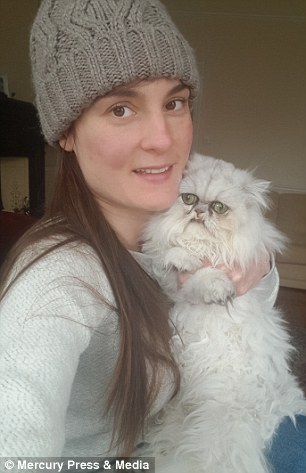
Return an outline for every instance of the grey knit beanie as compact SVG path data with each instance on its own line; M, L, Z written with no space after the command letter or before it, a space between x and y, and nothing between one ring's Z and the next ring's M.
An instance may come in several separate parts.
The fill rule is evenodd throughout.
M157 0L43 0L32 28L30 43L33 79L36 95L36 102L44 135L49 144L55 145L63 134L80 114L96 97L104 95L115 87L139 79L165 77L178 79L191 88L192 99L196 96L199 86L198 72L192 49L174 25L162 4Z

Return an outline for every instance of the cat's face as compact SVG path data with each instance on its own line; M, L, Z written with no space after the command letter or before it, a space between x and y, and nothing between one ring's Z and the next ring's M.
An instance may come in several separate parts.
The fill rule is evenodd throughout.
M222 235L229 238L250 223L253 214L258 214L259 207L265 205L265 194L268 182L256 180L250 173L235 168L232 164L206 157L195 156L190 163L180 186L180 194L175 205L177 217L181 216L185 223L185 228L191 227L193 233L200 238L214 237L218 238Z
M210 200L204 194L200 195L189 192L182 192L179 197L179 204L182 206L184 213L190 217L189 221L193 226L197 233L202 231L204 232L208 232L214 235L221 231L231 232L233 229L233 209L229 207L226 203L221 200Z

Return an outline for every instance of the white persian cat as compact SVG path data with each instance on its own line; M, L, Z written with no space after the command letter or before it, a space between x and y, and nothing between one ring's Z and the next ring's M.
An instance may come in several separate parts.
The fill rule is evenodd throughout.
M265 473L270 470L263 454L283 417L306 413L306 404L302 392L288 366L288 359L292 348L280 312L267 303L268 296L260 285L243 296L235 298L235 288L222 270L215 268L218 263L224 263L232 269L236 264L247 270L249 264L283 249L285 238L262 214L267 205L267 193L269 185L266 181L255 179L251 173L236 168L231 164L208 157L194 155L183 178L178 199L168 211L153 217L145 232L143 252L152 257L152 273L174 302L171 318L177 331L173 337L173 349L181 369L181 388L179 393L151 423L145 439L148 444L147 453L156 456L156 472L255 473ZM178 284L178 274L181 270L193 273L180 288ZM202 267L203 258L209 258L213 267Z

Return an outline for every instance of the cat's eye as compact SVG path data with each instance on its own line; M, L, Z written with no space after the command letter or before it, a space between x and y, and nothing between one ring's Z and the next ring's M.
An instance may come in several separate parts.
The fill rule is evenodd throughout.
M229 207L225 204L219 201L213 201L212 203L211 201L210 207L215 213L220 214L225 214L229 209Z
M190 193L182 193L181 196L183 203L187 205L195 205L197 202L198 204L199 199L197 195Z

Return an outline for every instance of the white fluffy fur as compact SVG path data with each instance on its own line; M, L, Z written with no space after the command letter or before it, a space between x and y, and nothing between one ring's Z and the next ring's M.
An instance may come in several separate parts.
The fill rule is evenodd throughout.
M258 288L228 303L234 295L234 287L222 271L215 268L200 268L202 258L207 257L215 264L222 262L231 267L237 263L244 269L253 261L282 250L285 239L276 228L264 218L262 210L266 208L268 183L254 178L251 173L237 169L232 164L195 154L181 183L181 191L198 195L202 206L201 220L195 220L195 211L183 204L181 198L166 212L153 218L146 231L143 251L153 257L153 273L175 303L171 315L177 332L173 337L173 348L181 369L181 388L179 393L150 425L147 432L148 452L156 457L157 473L203 472L208 473L266 473L270 470L265 459L264 452L282 418L306 412L306 404L302 393L288 366L291 344L278 309L266 307ZM227 215L219 216L209 211L206 202L219 200L231 207ZM177 283L177 273L184 270L195 272L180 289Z

